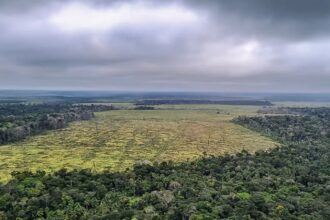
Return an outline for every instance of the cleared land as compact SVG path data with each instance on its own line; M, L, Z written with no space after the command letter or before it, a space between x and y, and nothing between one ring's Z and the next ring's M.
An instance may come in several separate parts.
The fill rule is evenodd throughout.
M114 171L120 171L131 167L135 162L143 160L158 161L168 160L179 161L191 160L202 156L204 151L209 155L220 155L226 153L235 153L245 149L251 152L262 149L270 149L278 144L257 133L230 122L232 118L238 115L251 115L256 114L257 107L245 106L197 105L180 105L178 106L156 106L161 110L121 110L97 113L95 120L75 122L66 128L30 138L24 141L0 147L0 181L7 181L10 177L10 173L14 170L30 170L35 171L39 169L50 171L62 168L75 169L90 168L95 171L100 171L107 169Z

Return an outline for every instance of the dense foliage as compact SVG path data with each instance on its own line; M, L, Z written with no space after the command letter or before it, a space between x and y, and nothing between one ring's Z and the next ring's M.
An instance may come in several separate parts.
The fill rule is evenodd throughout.
M88 105L75 105L75 106L68 104L40 104L36 105L14 104L7 104L5 105L0 105L0 144L2 144L19 140L31 135L37 134L43 131L56 129L65 127L70 122L77 120L88 120L94 116L93 112L98 111L109 110L112 106Z
M152 110L156 109L152 106L148 106L141 105L137 106L133 109L136 110Z
M178 164L164 162L153 166L145 162L135 166L133 170L120 173L106 172L98 174L88 170L72 171L61 170L53 174L46 174L41 171L34 174L26 172L22 173L14 173L14 179L7 184L0 187L0 218L5 219L131 219L330 219L330 150L325 140L322 144L318 140L323 137L320 133L300 142L291 142L290 138L285 140L285 145L267 152L257 152L254 156L245 151L233 156L227 155L220 157L206 157L197 161ZM278 120L285 121L290 118L289 122L294 121L305 120L306 114L301 116L278 116ZM285 122L273 126L268 124L272 134L280 134L276 131L281 126L282 131L289 128ZM252 127L264 131L265 125ZM262 121L253 119L255 124ZM252 125L248 120L246 126Z
M329 142L330 136L330 108L281 108L268 111L273 114L278 112L280 115L268 115L261 117L252 117L240 116L234 121L242 125L258 131L261 131L267 135L274 137L283 141L297 142L313 140L324 141ZM281 115L284 113L288 114L290 115Z

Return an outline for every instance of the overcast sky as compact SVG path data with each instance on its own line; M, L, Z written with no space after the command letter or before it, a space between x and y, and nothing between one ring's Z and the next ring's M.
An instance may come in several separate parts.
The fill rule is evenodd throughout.
M173 91L200 91L299 92L330 92L330 0L243 0L139 1L125 1L87 0L83 1L21 0L0 1L0 89L122 90Z

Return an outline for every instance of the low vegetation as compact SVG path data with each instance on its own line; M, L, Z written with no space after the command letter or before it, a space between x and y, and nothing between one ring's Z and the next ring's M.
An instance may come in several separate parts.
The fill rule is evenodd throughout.
M226 153L234 154L244 149L253 152L262 149L268 149L276 147L276 142L264 137L257 133L232 123L231 119L241 113L255 115L256 108L244 107L238 108L218 106L211 110L192 110L197 106L185 106L186 110L120 110L95 113L96 117L91 120L74 122L65 128L29 138L23 141L0 147L0 178L3 182L11 179L10 172L29 170L35 171L40 169L52 172L64 167L70 170L88 168L94 171L100 172L104 170L123 171L127 168L132 168L135 163L145 161L158 162L172 160L178 162L182 162L199 158L205 154L212 155L222 155Z

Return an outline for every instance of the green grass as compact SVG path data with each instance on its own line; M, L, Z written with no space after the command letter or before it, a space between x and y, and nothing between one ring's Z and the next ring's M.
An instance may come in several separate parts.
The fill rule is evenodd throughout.
M245 149L251 152L262 149L269 149L278 144L257 133L230 122L232 118L242 114L249 115L256 114L256 107L242 106L211 106L181 105L182 110L154 110L149 111L127 110L121 110L97 113L95 120L74 122L67 128L32 137L24 141L0 147L0 181L6 181L10 179L10 173L15 170L30 170L34 171L41 169L51 172L61 168L75 169L90 168L96 172L108 169L115 171L120 171L130 167L139 160L159 161L170 160L181 162L198 158L205 152L209 155L220 155L226 153L235 153ZM166 106L158 106L166 109Z

